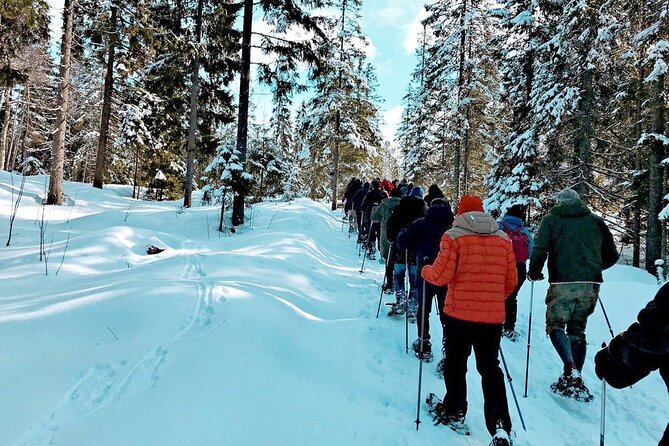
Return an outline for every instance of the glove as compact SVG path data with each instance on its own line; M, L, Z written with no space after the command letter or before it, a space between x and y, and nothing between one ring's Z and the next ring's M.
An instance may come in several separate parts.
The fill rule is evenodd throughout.
M534 282L541 281L545 279L545 276L541 272L537 274L533 274L533 273L528 274L527 278L530 282Z

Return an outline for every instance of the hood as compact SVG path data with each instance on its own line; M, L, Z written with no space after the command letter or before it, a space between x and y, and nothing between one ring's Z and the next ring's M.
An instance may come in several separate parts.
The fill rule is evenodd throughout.
M550 213L556 215L567 217L581 217L590 214L591 212L587 206L581 200L573 199L563 201L551 209Z
M502 220L503 223L507 225L510 229L515 230L524 227L524 223L522 219L514 216L506 215Z
M426 218L435 222L443 224L449 225L453 224L454 216L450 205L443 205L439 206L433 206L427 209Z
M385 198L381 203L381 205L388 207L393 207L397 205L401 200L401 198L399 197L392 196L388 198Z
M454 226L459 227L471 233L483 235L491 235L499 231L499 226L496 220L486 212L473 211L464 213L455 217Z
M444 197L443 193L440 189L437 184L433 184L429 187L428 192L428 194L434 198L439 197Z

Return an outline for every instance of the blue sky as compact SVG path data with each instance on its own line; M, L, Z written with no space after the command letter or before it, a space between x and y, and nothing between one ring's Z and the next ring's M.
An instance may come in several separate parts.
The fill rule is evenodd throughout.
M426 0L365 0L362 11L363 32L367 33L373 48L369 54L372 62L377 68L377 73L380 86L378 91L385 101L383 105L386 124L384 133L388 139L392 139L396 126L399 121L402 109L401 103L407 87L411 73L416 63L414 52L418 38L423 29L420 22L426 15L423 6Z
M423 6L426 0L363 0L362 17L363 32L367 34L371 44L368 49L369 60L376 66L379 83L379 94L384 99L383 108L385 124L383 131L386 137L391 141L403 110L401 104L415 61L414 52L422 27L419 21L426 16ZM48 0L51 6L52 24L51 22L52 37L56 40L60 38L63 0ZM259 120L265 120L272 107L264 99L265 95L262 89L257 89L257 112Z

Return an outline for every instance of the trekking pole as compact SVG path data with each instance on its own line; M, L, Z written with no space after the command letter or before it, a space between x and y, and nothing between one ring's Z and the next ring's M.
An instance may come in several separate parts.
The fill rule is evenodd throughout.
M600 297L598 297L598 300L600 304L602 310L608 327L611 337L614 338L615 336L606 311L602 301Z
M606 380L602 378L601 401L601 408L600 431L600 446L604 446L605 442L605 427L606 405L606 391L607 387ZM602 348L606 348L606 344L604 341L602 344Z
M424 346L425 324L426 285L426 281L423 279L422 294L421 321L421 332L419 342L420 342L419 375L418 386L417 409L416 430L419 430L420 418L421 393L422 389L422 382L423 360Z
M409 321L408 323L409 301L410 287L409 273L408 254L408 250L405 250L405 303L405 353L408 354L408 344L409 338L408 333Z
M363 254L363 260L360 272L361 275L364 271L364 268L365 262L367 255L367 253L366 252L364 256ZM369 245L370 236L371 234L371 230L368 231L367 241L367 245Z
M528 394L529 365L531 342L531 337L532 317L533 309L534 287L534 282L532 282L531 287L530 306L529 315L528 336L527 347L526 364L525 377L524 398L527 398Z
M512 378L510 374L504 357L503 352L500 345L499 351L505 371L512 393L515 403L521 422L523 429L527 431L523 416L518 402L512 382Z
M387 281L387 272L390 256L392 253L392 243L389 247L389 251L388 251L385 263L384 279L383 282L381 289L378 306L377 309L376 318L380 317L379 316L382 301L385 285L386 287Z

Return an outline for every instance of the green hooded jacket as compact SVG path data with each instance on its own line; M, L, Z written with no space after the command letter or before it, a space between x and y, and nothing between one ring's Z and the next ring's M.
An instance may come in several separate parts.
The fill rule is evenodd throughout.
M385 259L389 251L389 244L387 236L387 222L394 209L400 202L400 197L390 197L381 201L379 205L375 207L372 213L371 218L373 222L381 222L381 231L380 238L381 244L380 249L382 257Z
M581 200L564 200L554 207L542 220L531 255L528 277L539 277L547 259L548 261L549 283L580 282L594 282L599 283L603 282L602 271L611 267L618 261L619 256L612 236L603 219L593 214Z

